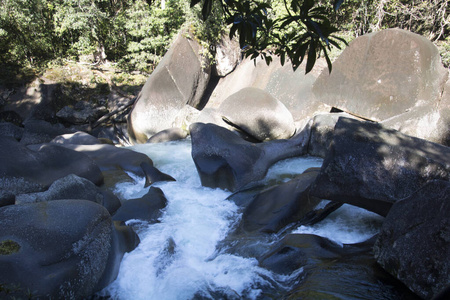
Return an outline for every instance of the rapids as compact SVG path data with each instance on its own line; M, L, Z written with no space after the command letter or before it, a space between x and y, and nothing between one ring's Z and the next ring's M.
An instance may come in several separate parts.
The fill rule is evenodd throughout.
M266 290L288 291L294 280L301 278L302 268L289 275L276 274L259 266L257 258L237 256L220 250L228 233L238 224L242 213L239 207L226 198L232 194L225 190L202 187L191 155L190 140L175 142L130 146L132 150L144 153L150 157L157 168L175 178L177 182L160 182L153 185L162 189L169 202L157 224L151 224L134 219L126 223L133 226L142 241L137 248L124 256L118 277L112 284L102 291L100 295L122 300L133 299L257 299L262 298ZM362 209L344 205L321 222L312 226L301 226L295 229L293 233L311 233L329 238L339 244L357 243L366 240L378 232L382 218ZM311 167L320 167L323 160L313 157L303 157L281 161L272 167L265 178L266 182L278 182L285 181ZM131 175L135 181L118 183L115 191L123 201L143 196L150 187L144 188L145 179ZM282 237L273 235L264 243L274 243Z

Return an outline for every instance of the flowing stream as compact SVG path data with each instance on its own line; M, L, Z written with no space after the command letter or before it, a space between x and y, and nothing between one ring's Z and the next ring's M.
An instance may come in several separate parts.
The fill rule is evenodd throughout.
M139 235L141 242L137 248L124 256L118 277L103 293L115 299L218 299L259 299L266 286L279 290L288 289L288 281L302 273L301 267L295 274L287 276L277 275L259 266L256 258L243 257L220 251L217 246L239 222L242 212L238 206L227 198L231 193L225 190L202 187L191 154L190 139L185 141L156 144L148 144L131 147L132 150L144 153L150 157L157 168L175 178L177 182L161 182L153 185L162 189L168 201L159 223L151 224L137 220L129 221ZM356 207L345 205L314 226L301 226L295 229L294 233L311 233L329 238L340 244L356 243L361 242L376 234L381 223L381 217ZM279 162L270 169L266 177L266 181L285 181L311 167L321 167L322 159L311 157L302 157ZM122 200L140 197L147 193L149 188L144 188L145 178L133 177L134 181L119 183L116 187L116 192ZM266 243L272 243L279 238L275 234Z

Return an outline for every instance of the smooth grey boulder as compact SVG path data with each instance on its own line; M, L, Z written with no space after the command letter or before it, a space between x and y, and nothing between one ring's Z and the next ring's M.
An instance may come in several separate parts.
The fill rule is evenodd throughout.
M87 179L99 186L103 181L102 173L94 161L84 154L52 144L43 145L36 151L32 151L12 138L0 136L0 190L7 190L15 194L23 193L40 192L46 189L56 180L70 174L74 174Z
M62 200L18 205L13 205L0 208L0 269L0 280L5 288L12 287L19 287L10 296L23 297L30 291L33 297L41 298L66 299L78 299L87 298L97 291L96 286L106 276L105 272L119 267L107 265L114 261L109 259L112 254L120 256L125 252L120 253L115 249L130 249L135 247L136 241L134 232L126 238L127 233L121 232L117 238L112 237L116 234L109 212L103 207L91 201L75 200ZM129 240L131 245L118 247L114 243L114 238L117 242Z
M275 233L291 223L295 223L297 226L307 224L313 223L323 218L341 205L335 205L333 209L329 209L325 211L325 215L318 216L315 212L316 208L322 200L309 195L309 188L316 178L319 173L319 169L310 169L299 175L289 181L267 189L262 191L254 196L252 201L246 208L242 216L241 225L242 229L246 232L258 231L269 233Z
M176 127L172 128L171 128L163 130L150 137L147 141L147 143L160 143L164 142L180 140L185 139L188 135L188 133L184 130L180 128Z
M33 203L56 200L71 199L80 199L92 201L106 207L108 211L111 215L121 206L120 201L114 194L103 191L90 181L84 178L82 178L73 174L71 174L55 181L54 181L47 191L38 193L22 194L15 196L15 204Z
M360 36L354 40L336 60L333 64L333 72L323 71L314 83L313 92L318 100L331 106L377 121L382 121L401 114L419 105L432 106L437 105L443 91L444 85L448 76L448 72L442 64L439 52L436 46L426 38L412 32L400 29L389 29Z
M253 144L244 140L234 133L222 127L212 124L194 123L190 127L192 142L192 156L200 177L202 185L207 187L227 189L231 191L236 191L264 178L270 166L280 160L305 154L307 149L307 143L309 139L309 130L302 131L292 138L288 140L276 140L264 143Z
M185 109L185 105L195 109L201 105L201 99L209 81L211 71L208 62L200 54L201 46L193 39L186 37L189 33L181 32L157 67L150 76L139 94L128 118L128 129L131 140L138 143L144 143L153 135L161 131L172 127L176 119L183 119L189 117L189 111ZM179 121L180 125L184 120Z
M395 130L385 128L379 124L371 122L367 122L341 117L336 124L333 141L323 164L319 175L311 188L311 195L324 199L344 202L367 209L386 217L393 203L410 195L433 179L450 180L450 148L424 140L405 135Z
M292 137L296 130L293 118L288 109L279 101L272 96L267 92L259 88L247 87L231 95L223 101L218 110L218 112L226 122L250 135L259 141L265 141L279 139L286 139Z
M113 216L113 220L118 221L127 221L132 219L136 219L146 221L153 223L157 223L162 214L162 210L167 206L167 200L162 190L158 188L151 186L147 194L140 198L135 199L131 199L124 201L122 205Z
M68 134L60 135L51 140L50 143L61 144L73 144L84 145L88 145L103 144L100 140L93 136L85 132L79 131L77 132Z
M434 180L429 182L422 188L409 197L395 203L383 223L382 229L374 246L374 254L377 261L383 268L402 282L421 297L425 299L432 299L444 291L450 283L450 181Z

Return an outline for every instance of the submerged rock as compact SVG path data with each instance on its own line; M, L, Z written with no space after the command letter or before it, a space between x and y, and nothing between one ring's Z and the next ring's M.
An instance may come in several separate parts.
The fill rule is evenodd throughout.
M386 270L401 281L413 291L425 299L432 299L449 287L450 279L450 181L435 180L430 182L421 189L409 197L395 203L387 216L374 247L374 252L377 262Z

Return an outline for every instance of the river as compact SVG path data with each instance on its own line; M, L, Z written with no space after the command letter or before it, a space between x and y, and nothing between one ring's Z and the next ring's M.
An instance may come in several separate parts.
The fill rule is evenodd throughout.
M202 187L191 154L190 140L183 141L132 146L132 150L144 153L150 157L157 168L175 178L177 182L160 182L153 185L162 189L169 202L157 224L151 224L137 220L132 220L126 223L134 227L140 238L141 242L137 248L124 256L118 278L100 294L116 299L159 299L261 299L276 290L275 295L287 293L292 285L300 280L304 268L300 268L291 274L281 275L262 268L255 257L245 257L222 250L227 245L223 241L239 222L242 212L235 203L227 199L232 194L228 191ZM329 238L339 245L363 242L377 233L381 225L382 217L356 207L344 205L321 222L311 226L298 226L290 232L313 234ZM279 162L270 169L265 179L266 182L285 181L311 167L320 167L323 159L312 157L300 157ZM143 196L150 187L144 188L145 179L133 176L134 182L124 182L117 184L115 191L123 201ZM279 241L281 237L274 234L259 242L266 247Z

